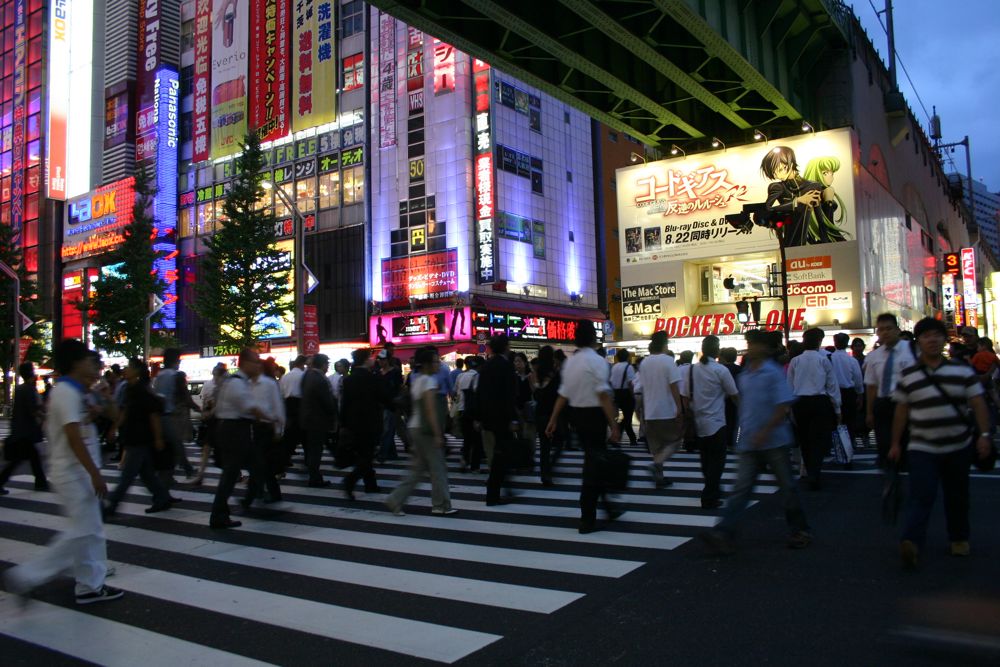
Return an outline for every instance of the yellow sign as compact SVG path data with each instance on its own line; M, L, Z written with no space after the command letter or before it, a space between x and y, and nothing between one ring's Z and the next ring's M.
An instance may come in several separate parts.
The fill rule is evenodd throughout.
M332 122L336 119L337 62L334 36L336 32L333 0L297 0L294 5L292 54L292 107L293 131L299 131Z

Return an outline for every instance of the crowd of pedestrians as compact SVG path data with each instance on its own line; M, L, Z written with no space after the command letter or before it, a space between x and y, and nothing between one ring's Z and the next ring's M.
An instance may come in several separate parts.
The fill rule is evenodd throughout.
M967 327L945 353L948 332L939 320L921 319L911 335L901 331L893 314L877 316L875 348L866 354L864 341L838 332L826 348L822 329L812 328L786 349L779 332L748 330L744 355L707 335L698 354L673 355L665 332L654 333L642 358L619 350L612 365L602 356L593 325L583 320L576 326L573 354L543 346L534 359L512 351L506 335L491 338L488 355L466 357L450 369L433 346L415 350L407 375L391 343L378 350L359 349L333 366L326 354L295 358L288 372L249 349L240 353L234 373L219 363L202 389L200 407L192 400L177 349L165 349L162 366L152 368L140 358L101 373L99 356L74 339L56 344L51 360L59 380L40 397L31 363L21 365L0 490L21 463L29 464L38 491L55 490L70 522L41 558L5 572L6 589L22 595L66 569L74 572L78 603L115 599L123 593L109 586L103 521L111 519L137 476L153 497L147 513L168 511L180 500L172 495L178 467L192 486L201 485L211 456L221 472L210 515L211 528L235 528L242 524L231 517L230 498L238 484L244 481L243 510L283 500L281 484L301 446L308 487L327 488L322 462L324 449L333 453L336 467L348 469L339 488L350 502L360 481L366 494L382 493L377 468L399 457L397 440L409 454L411 471L382 501L390 512L400 516L417 484L429 477L432 515L454 515L449 486L447 432L461 440L461 470L487 473L484 500L488 507L513 501L509 473L536 470L543 486L553 487L555 465L565 448L580 448L584 459L580 489L580 534L598 531L598 506L612 522L627 510L613 495L626 484L629 461L620 441L649 451L649 471L657 489L672 485L665 465L681 446L698 451L704 483L699 502L707 511L724 507L722 523L702 536L712 549L729 553L758 475L766 470L774 475L782 497L791 549L809 546L813 536L799 492L798 475L816 492L822 488L822 471L839 437L848 437L851 449L867 447L873 431L878 465L889 472L909 471L909 484L900 544L900 559L908 568L918 564L938 486L943 490L947 531L953 556L970 554L969 475L971 465L993 466L1000 362L990 341ZM122 474L110 494L101 474L101 443L114 450ZM728 453L736 453L736 482L727 498L721 482ZM198 468L186 458L186 443L202 445ZM190 411L201 411L198 434L190 432ZM44 467L37 446L47 438L48 464Z

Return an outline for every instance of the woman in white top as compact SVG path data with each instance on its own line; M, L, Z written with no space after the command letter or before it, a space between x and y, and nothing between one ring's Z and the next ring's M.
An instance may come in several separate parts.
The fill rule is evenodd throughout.
M402 507L425 473L429 473L431 483L432 513L439 515L455 514L457 510L451 507L447 470L444 454L445 443L443 415L438 414L437 405L438 384L435 376L441 366L438 354L429 348L422 348L414 355L413 364L418 370L411 375L410 384L412 411L407 427L414 446L411 450L411 469L409 475L386 499L386 506L397 516L403 515Z

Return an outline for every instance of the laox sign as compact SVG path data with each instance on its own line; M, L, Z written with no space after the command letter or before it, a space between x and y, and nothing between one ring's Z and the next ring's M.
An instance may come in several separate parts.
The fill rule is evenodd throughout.
M719 313L715 314L661 318L655 320L654 331L665 331L669 337L690 337L714 335L730 335L738 333L742 330L742 325L737 321L736 313ZM783 312L779 310L772 310L765 315L759 327L769 331L782 330ZM789 319L791 323L791 330L803 330L805 323L806 308L789 309Z

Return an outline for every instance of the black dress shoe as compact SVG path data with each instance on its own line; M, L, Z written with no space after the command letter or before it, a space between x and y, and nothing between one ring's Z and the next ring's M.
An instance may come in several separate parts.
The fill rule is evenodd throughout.
M168 499L171 504L179 503L182 502L182 499L175 497L171 496L170 495Z
M581 534L587 534L595 532L597 530L595 522L581 522L577 531Z
M719 500L714 501L702 502L701 505L702 509L717 509L723 506L723 501Z
M608 516L610 521L616 520L622 516L626 512L625 507L615 506L607 509Z
M494 500L490 500L486 501L486 506L490 507L509 504L511 502L505 498L504 499Z
M366 487L364 493L369 494L382 493L383 491L384 490L377 486L370 489Z
M216 529L220 529L235 528L239 527L243 524L239 521L233 520L229 518L219 520L214 520L210 521L210 528Z
M34 488L35 491L46 492L50 491L50 485L46 482L39 483L35 483Z
M325 488L330 486L331 482L327 480L322 480L320 481L312 481L307 484L308 487L313 488Z
M159 504L155 504L145 509L145 514L151 514L160 512L171 509L171 503L167 503Z
M352 501L356 500L352 488L346 485L344 485L343 489L346 497L348 500Z

